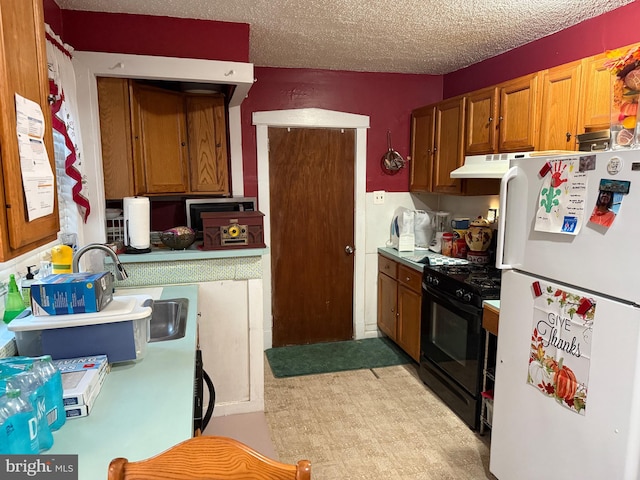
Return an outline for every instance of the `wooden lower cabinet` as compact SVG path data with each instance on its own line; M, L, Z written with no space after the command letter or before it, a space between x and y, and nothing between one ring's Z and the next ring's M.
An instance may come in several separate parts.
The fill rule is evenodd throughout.
M416 361L419 361L421 308L422 295L421 290L421 272L398 263L379 254L378 259L378 328L396 343L409 355Z

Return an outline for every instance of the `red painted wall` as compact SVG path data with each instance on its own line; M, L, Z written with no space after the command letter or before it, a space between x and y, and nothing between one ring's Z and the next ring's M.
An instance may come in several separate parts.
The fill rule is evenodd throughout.
M597 17L593 18L554 34L444 76L444 99L507 80L600 53L640 41L640 2L635 1L627 5Z
M255 74L257 81L252 87L242 105L242 118L245 194L251 196L257 195L257 175L255 129L252 125L252 112L302 108L318 108L370 116L370 126L367 133L367 157L366 190L408 191L408 168L393 176L385 175L380 167L380 159L387 150L387 130L391 131L393 148L405 157L409 155L411 110L418 106L441 100L442 76L377 73L365 73L307 69L291 69L256 67Z
M379 159L387 150L386 131L391 129L394 148L404 156L408 155L410 142L409 122L411 109L452 96L634 42L639 40L640 1L629 5L506 53L444 76L343 72L323 70L255 67L257 82L242 105L243 151L246 195L257 195L255 128L251 123L251 114L256 111L310 107L329 109L371 116L367 140L367 190L408 191L408 173L406 169L394 176L386 176L379 167ZM249 25L163 17L69 11L61 11L63 32L58 32L67 43L80 50L227 60L248 61ZM46 8L47 19L56 17L55 8ZM53 1L45 0L45 6Z
M142 15L129 15L108 13L62 10L63 33L61 34L66 42L77 50L113 53L121 53L229 61L249 62L249 24Z
M371 116L367 144L367 190L407 191L409 182L408 168L393 176L385 175L379 166L380 159L387 150L386 131L391 130L393 145L403 156L409 155L410 135L410 111L417 106L439 101L442 97L442 76L345 72L304 69L255 68L256 82L242 106L244 187L246 196L257 196L257 174L255 128L251 122L253 111L261 111L313 107ZM249 37L248 25L186 19L62 10L62 39L77 50L223 60L248 61Z

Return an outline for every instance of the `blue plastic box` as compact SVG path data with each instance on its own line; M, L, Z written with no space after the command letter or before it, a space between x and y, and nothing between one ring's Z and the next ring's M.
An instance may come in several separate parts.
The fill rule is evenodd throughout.
M112 272L102 272L96 273L85 272L81 273L61 274L50 275L31 284L31 305L33 316L61 315L98 312L105 308L113 299L114 281Z

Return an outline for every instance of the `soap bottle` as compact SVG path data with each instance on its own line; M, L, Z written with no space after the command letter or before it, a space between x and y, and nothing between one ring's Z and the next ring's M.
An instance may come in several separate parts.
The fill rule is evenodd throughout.
M28 271L26 275L25 279L22 280L21 285L21 291L23 299L24 305L29 308L31 304L31 285L34 280L34 275L31 271L31 268L34 268L36 266L27 266Z
M61 274L72 273L72 268L73 250L70 246L66 245L58 245L53 247L51 251L52 261L52 274Z
M8 324L26 308L21 295L18 289L14 274L10 274L9 289L5 301L5 309L3 317L4 323Z

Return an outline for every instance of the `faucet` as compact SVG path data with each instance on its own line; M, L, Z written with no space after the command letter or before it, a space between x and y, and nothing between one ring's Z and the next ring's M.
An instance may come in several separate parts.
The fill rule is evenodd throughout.
M92 243L86 245L78 250L74 255L72 261L72 272L76 273L79 272L79 261L82 255L88 251L94 249L101 250L110 256L112 259L116 268L116 278L119 280L124 280L128 278L128 275L125 270L116 253L106 245L98 243Z

